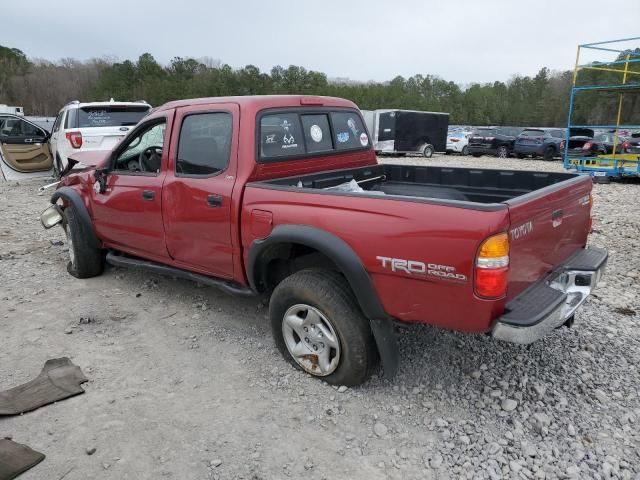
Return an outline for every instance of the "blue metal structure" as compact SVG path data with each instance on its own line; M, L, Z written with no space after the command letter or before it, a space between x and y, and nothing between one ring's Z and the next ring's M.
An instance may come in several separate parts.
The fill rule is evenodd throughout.
M640 53L634 51L630 48L620 49L621 43L636 42L640 47L640 37L622 39L579 45L577 53L569 104L568 121L564 152L564 168L580 173L595 176L619 177L624 176L640 176L640 155L634 154L616 153L618 142L619 131L623 129L640 129L640 125L621 124L624 95L640 93L640 68L630 70L630 65L640 67ZM572 123L576 94L586 91L594 91L618 94L618 110L615 124L603 125L577 125ZM571 128L606 129L614 131L613 153L609 155L600 155L596 157L569 156ZM611 72L621 75L620 82L614 84L596 85L577 85L578 73L584 70L591 70ZM625 58L620 60L580 64L580 57L582 49L602 52L615 53Z

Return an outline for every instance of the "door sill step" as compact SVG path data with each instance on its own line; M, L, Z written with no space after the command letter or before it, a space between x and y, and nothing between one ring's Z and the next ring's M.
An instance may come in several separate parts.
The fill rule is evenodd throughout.
M255 296L254 291L248 288L235 283L173 267L161 264L156 262L128 256L111 251L106 254L106 262L117 267L135 268L140 269L154 273L193 281L208 286L216 288L231 295L248 297Z

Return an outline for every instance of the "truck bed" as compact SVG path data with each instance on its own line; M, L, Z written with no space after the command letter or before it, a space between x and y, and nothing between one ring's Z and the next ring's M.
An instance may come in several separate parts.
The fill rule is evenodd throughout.
M477 169L383 164L374 166L310 174L260 182L276 188L299 188L320 190L329 194L364 195L388 196L408 201L442 201L463 207L486 210L505 207L502 203L545 189L563 181L578 177L576 174L544 172ZM354 179L364 191L360 192L337 190L337 186L351 182Z

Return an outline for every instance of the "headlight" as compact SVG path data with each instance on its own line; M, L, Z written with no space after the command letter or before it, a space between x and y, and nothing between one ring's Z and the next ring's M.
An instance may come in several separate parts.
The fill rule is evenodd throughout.
M58 224L62 222L63 219L61 211L59 206L54 204L49 207L42 212L40 218L42 224L45 229L49 229Z

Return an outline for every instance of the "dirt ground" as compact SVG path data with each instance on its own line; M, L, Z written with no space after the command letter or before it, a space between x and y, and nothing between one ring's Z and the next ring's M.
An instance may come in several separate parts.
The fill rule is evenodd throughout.
M66 273L67 252L62 229L42 230L37 217L49 202L36 188L47 181L0 182L0 391L34 379L47 359L68 355L87 375L86 393L21 416L0 419L0 437L8 436L46 454L47 458L20 479L268 479L291 478L326 479L431 478L640 478L640 413L639 390L640 334L637 328L637 278L626 274L639 271L637 184L597 185L594 243L612 249L612 261L601 293L578 313L575 328L559 330L530 348L424 327L405 328L401 331L402 364L400 374L390 382L376 375L363 387L340 391L293 369L276 351L268 323L266 306L253 299L239 299L190 282L109 267L101 277L79 281ZM486 159L486 167L526 166L532 169L559 169L559 164L536 161ZM428 160L397 160L430 164L464 165L485 160L445 156ZM505 398L516 400L517 408L508 411L503 408Z

